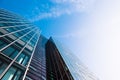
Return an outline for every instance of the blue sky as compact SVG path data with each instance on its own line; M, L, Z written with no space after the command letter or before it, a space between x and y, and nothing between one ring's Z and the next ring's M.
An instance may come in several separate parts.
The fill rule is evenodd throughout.
M39 26L42 31L42 35L43 34L47 37L52 36L67 46L72 50L74 54L78 56L83 63L94 73L101 79L99 80L120 80L120 75L119 77L120 71L120 21L120 1L118 0L28 0L30 1L24 0L0 0L0 7L14 12L21 15L28 19L36 25Z

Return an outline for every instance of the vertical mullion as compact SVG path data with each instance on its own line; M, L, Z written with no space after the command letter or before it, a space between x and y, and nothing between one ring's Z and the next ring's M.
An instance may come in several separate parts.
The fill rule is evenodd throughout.
M24 22L19 22L7 21L0 21L0 23L26 23Z
M35 35L37 32L36 32L25 45L18 54L13 60L7 67L4 71L0 76L0 79L3 77L8 70L18 57L28 44Z
M15 40L3 48L1 49L0 50L1 51L5 49L11 45L25 36L37 28L34 28L34 29L30 31L24 35Z
M28 63L25 73L25 72L22 80L24 80L26 76L28 70L36 47L39 40L40 34L38 32L39 35L36 43L34 47L32 54L31 55L29 62ZM38 31L39 32L39 31Z
M21 24L19 25L10 26L6 26L0 27L1 28L6 28L17 27L26 26L30 24L26 24L22 25Z

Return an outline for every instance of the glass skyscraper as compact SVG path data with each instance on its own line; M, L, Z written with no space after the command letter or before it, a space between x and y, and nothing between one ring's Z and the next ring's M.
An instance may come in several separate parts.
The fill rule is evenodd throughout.
M40 29L35 26L31 24L31 23L20 16L17 15L11 12L7 11L3 9L0 9L0 80L98 80L80 61L79 63L79 59L63 46L58 42L52 38L48 39L42 35Z

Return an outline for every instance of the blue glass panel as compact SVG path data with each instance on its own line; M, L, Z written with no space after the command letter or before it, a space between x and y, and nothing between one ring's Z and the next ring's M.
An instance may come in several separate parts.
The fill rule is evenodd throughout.
M15 73L16 69L16 68L11 67L2 79L3 80L12 80L13 77Z
M14 28L6 28L7 31L12 32L17 30Z
M22 73L23 72L14 67L11 67L6 73L3 77L2 80L21 80L21 77L20 77Z
M17 62L21 64L25 56L22 52L16 60Z
M7 25L6 23L0 23L0 27L3 27Z
M13 59L16 57L19 51L13 47L11 46L9 46L9 47L3 50L2 53L8 56Z
M17 54L20 52L16 50L9 56L13 59L17 56Z
M0 40L0 49L6 46L8 44L6 43L2 40Z
M6 69L7 65L6 63L0 60L0 74Z
M9 56L16 50L14 48L10 46L11 47L9 47L2 51L2 53L3 53L8 56Z
M26 66L29 60L29 56L25 55L27 54L21 53L16 60L18 63L23 65Z
M27 57L26 55L22 63L24 65L26 65L29 59L28 55Z

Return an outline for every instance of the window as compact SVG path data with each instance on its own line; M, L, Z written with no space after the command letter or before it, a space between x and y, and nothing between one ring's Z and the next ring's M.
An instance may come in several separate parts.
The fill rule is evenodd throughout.
M14 33L15 36L18 37L23 36L21 34L17 32L18 33Z
M2 51L2 53L12 58L13 59L16 57L19 51L13 47L11 46L9 46L9 47Z
M21 75L22 77L22 71L14 67L11 67L6 73L3 77L2 80L21 80L22 79Z
M24 35L25 33L26 35L26 31L28 32L27 28L26 30L22 30L22 31L15 33L13 34L17 37L19 37Z
M19 29L23 29L27 27L25 26L22 26L18 27L15 28Z
M28 39L25 35L22 39L24 42L28 42L29 41L29 37Z
M0 40L0 49L6 46L7 44L2 40Z
M34 80L29 77L27 75L25 79L28 80Z
M2 52L8 56L10 56L10 54L14 52L15 49L14 48L10 46L11 47L9 47L2 51Z
M16 28L10 27L12 28L6 28L7 31L12 32L16 31Z
M34 47L36 42L33 42L32 40L28 43L33 47Z
M0 27L3 27L7 25L6 23L0 23Z
M36 39L37 35L36 34L34 38L32 38L32 40L28 43L33 47L34 47L36 42L37 42L37 37Z
M16 60L18 63L26 66L29 60L29 56L23 53L21 53Z
M0 74L2 74L2 72L6 69L7 65L7 64L0 60Z
M13 53L9 56L13 59L16 57L19 52L16 50L15 49L14 53Z

